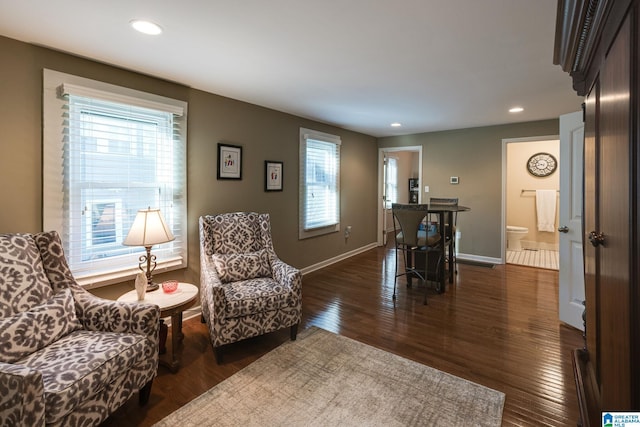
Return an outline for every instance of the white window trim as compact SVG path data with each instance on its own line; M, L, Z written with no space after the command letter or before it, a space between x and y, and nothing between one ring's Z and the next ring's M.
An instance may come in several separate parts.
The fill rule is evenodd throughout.
M340 152L341 140L339 136L334 135L306 128L300 128L299 169L299 239L304 239L340 231L341 207L340 206ZM338 152L338 166L336 174L337 190L336 199L337 207L337 223L328 226L311 229L305 229L305 212L306 190L306 184L305 180L306 174L306 143L307 139L311 139L336 144Z
M171 113L175 115L187 115L187 103L182 101L89 79L52 70L44 69L43 76L43 217L43 230L57 230L64 242L64 219L60 214L55 218L45 212L62 211L63 195L61 189L63 185L61 172L49 170L46 160L60 158L63 142L61 138L62 128L59 111L67 103L58 96L70 93L149 108ZM182 170L184 186L181 207L178 213L181 218L180 230L174 230L177 239L181 239L182 243L179 255L158 260L154 275L186 267L188 263L186 169L186 164ZM131 267L82 276L74 276L80 285L88 289L100 287L133 279L140 271L138 267L139 253L128 255L131 260ZM187 129L185 120L182 136L183 155L186 162L186 151ZM124 230L125 237L129 230ZM140 205L141 209L148 207Z

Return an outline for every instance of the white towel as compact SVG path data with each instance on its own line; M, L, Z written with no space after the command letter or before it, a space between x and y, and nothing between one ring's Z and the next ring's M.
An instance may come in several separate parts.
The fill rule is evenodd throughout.
M536 202L538 226L538 231L547 232L555 232L556 202L556 190L536 190Z

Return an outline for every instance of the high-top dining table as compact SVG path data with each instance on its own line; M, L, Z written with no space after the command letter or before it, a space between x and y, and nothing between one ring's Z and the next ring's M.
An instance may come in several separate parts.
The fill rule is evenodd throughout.
M462 205L449 205L429 204L428 209L429 213L437 213L439 217L438 223L439 227L439 231L441 238L440 243L443 255L447 244L453 245L455 237L453 234L454 224L453 217L454 213L461 212L470 211L470 208ZM454 265L454 256L453 246L450 246L448 253L449 273L449 283L453 283L455 270ZM445 284L444 276L441 280L441 291L444 292ZM441 271L444 272L444 255L442 258ZM444 226L449 223L449 227Z
M438 232L441 236L439 244L442 255L437 264L437 275L436 280L438 283L437 291L441 293L445 291L446 282L445 267L447 261L449 265L448 274L449 283L453 283L455 271L454 265L453 240L455 237L453 234L454 223L453 218L454 213L470 211L470 208L462 205L442 204L428 204L428 214L438 214ZM446 248L449 244L448 256L445 260ZM428 265L425 270L428 271ZM445 226L449 223L449 227Z

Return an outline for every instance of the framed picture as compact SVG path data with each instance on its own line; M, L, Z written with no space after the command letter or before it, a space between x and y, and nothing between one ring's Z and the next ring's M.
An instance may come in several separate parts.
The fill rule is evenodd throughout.
M242 179L242 147L223 143L218 143L218 154L217 175L217 179Z
M283 191L283 162L275 161L265 161L265 191Z

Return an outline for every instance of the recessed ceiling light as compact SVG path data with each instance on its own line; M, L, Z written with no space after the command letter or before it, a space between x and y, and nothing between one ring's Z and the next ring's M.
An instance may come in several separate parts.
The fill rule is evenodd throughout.
M521 107L514 107L508 110L510 111L508 112L513 113L518 113L523 111L525 109Z
M402 125L401 123L395 122L393 124L392 122L390 126L395 127L401 127Z
M134 29L144 34L151 35L158 35L162 33L162 28L158 25L150 21L142 20L133 20L129 23Z

